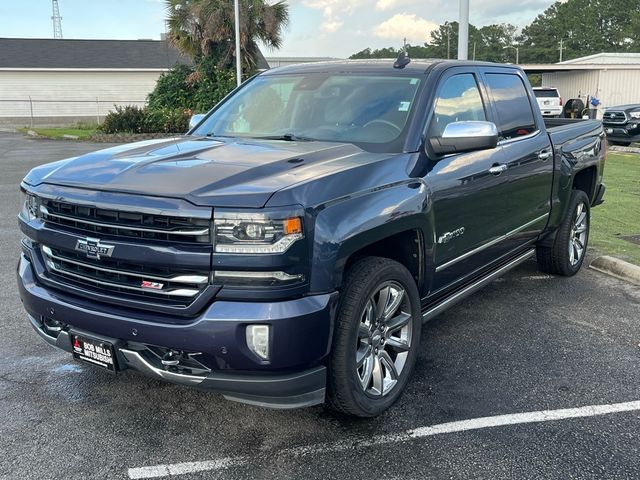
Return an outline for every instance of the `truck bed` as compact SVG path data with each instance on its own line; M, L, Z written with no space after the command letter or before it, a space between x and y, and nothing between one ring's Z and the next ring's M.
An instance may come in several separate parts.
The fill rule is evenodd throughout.
M584 140L590 137L600 135L602 131L602 123L600 120L582 119L550 118L545 118L544 123L553 145L557 149L564 146L573 141L579 139Z

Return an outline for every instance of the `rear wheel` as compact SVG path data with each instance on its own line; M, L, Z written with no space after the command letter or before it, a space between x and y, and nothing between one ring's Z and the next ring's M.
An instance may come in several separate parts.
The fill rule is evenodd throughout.
M537 250L537 260L540 271L567 276L575 275L580 269L585 257L589 238L590 220L590 204L589 199L585 192L580 190L573 190L570 198L568 210L563 221L558 229L553 246L546 246L538 245Z
M421 330L420 299L414 279L408 270L401 264L392 260L376 257L368 257L357 262L347 272L338 311L329 368L328 389L328 399L331 407L341 412L360 417L373 417L387 409L399 398L409 379L417 357Z

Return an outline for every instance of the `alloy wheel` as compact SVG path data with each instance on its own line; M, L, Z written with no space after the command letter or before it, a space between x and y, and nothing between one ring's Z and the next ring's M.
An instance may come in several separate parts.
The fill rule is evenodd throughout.
M580 202L577 206L574 215L574 220L569 238L569 260L571 265L574 266L578 264L582 259L585 253L587 236L588 224L589 221L586 207L584 203Z
M405 290L398 282L388 281L377 287L369 298L360 317L356 353L356 369L361 388L368 394L374 396L384 396L391 392L398 382L400 376L404 370L412 343L413 325L411 313L412 309L409 298Z

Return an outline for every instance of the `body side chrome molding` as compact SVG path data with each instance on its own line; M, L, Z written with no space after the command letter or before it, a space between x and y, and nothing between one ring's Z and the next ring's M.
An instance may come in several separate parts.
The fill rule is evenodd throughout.
M509 232L459 256L437 267L436 268L436 274L455 264L469 257L503 241L512 236L541 221L548 218L551 214L547 213Z
M433 307L422 313L423 321L428 321L481 288L491 281L498 277L532 257L535 253L535 249L531 249L498 269L487 276L482 278L452 295Z

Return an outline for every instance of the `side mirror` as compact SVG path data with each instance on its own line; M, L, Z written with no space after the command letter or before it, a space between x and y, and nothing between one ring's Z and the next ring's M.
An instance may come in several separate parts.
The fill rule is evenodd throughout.
M206 115L207 114L195 114L190 118L189 125L189 130L193 129L195 126L199 124Z
M445 129L441 137L433 137L429 140L434 152L440 155L489 149L496 148L498 140L498 131L496 126L493 122L483 121L461 121L448 124Z

